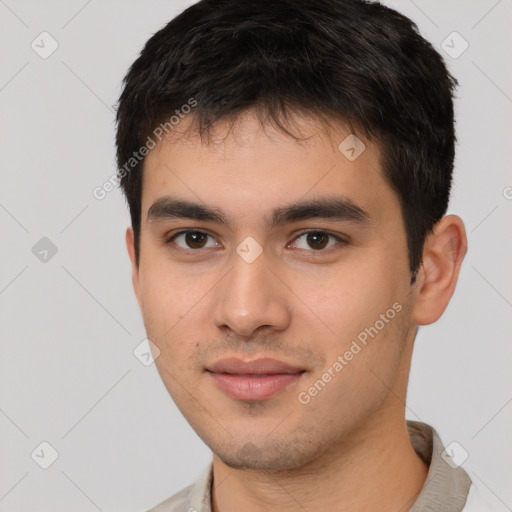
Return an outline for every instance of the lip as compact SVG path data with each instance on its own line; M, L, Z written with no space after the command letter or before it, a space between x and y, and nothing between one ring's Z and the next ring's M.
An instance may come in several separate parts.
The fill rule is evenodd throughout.
M290 385L297 382L306 370L271 358L263 358L247 362L237 358L228 358L216 362L207 368L207 372L220 390L232 398L247 401L260 401L268 399Z

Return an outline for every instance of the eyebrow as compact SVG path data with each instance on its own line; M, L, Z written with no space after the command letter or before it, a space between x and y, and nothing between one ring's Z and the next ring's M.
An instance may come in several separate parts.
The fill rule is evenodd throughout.
M265 216L264 221L268 228L308 219L326 219L338 221L349 221L361 224L369 224L373 221L371 215L348 198L335 196L305 201L301 201L280 207L275 208L269 216ZM156 200L148 210L147 222L151 222L174 219L189 219L199 221L208 221L224 225L229 228L233 228L234 220L220 209L203 204L175 198L170 196L165 196Z

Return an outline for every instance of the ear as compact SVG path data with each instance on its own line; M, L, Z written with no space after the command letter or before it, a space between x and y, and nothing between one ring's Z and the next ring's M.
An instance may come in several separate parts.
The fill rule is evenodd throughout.
M413 321L418 325L425 325L433 323L439 319L445 310L454 292L458 278L461 265L467 250L467 239L463 221L457 215L446 215L436 224L432 233L428 235L425 241L421 266L418 272L416 287L416 299L413 310Z
M132 269L132 282L135 294L140 308L142 309L141 297L140 292L140 285L139 268L137 264L136 258L135 243L135 238L134 233L132 227L128 227L125 234L127 250L130 258Z

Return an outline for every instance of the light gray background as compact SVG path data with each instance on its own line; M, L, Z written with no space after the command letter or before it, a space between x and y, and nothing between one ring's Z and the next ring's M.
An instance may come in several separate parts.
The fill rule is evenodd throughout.
M124 74L146 40L192 1L46 1L0 0L0 42L2 61L0 69L1 149L0 214L1 244L0 287L0 511L143 511L193 481L209 460L210 453L181 416L163 386L154 366L144 366L132 353L146 335L131 285L129 261L124 247L124 231L130 220L119 189L99 202L91 193L115 172L113 110ZM416 342L408 401L407 417L430 423L437 428L446 445L455 440L470 454L463 466L498 510L512 510L511 422L512 418L511 326L512 282L510 278L512 186L511 165L512 84L510 64L512 1L402 1L388 2L409 16L442 54L461 84L456 105L459 143L450 213L460 214L468 226L469 248L456 294L443 318L435 325L422 328ZM441 43L455 30L469 43L469 48L455 60L444 53ZM58 459L45 471L30 456L44 440L58 451ZM48 31L60 47L45 60L30 47L42 31ZM42 237L49 237L59 251L42 263L31 250ZM448 44L460 50L460 41Z

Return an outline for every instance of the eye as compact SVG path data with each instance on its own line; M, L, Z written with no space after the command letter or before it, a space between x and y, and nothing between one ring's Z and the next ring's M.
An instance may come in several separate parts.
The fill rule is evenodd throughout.
M339 243L343 244L346 243L343 239L335 235L325 231L311 230L312 231L307 231L298 236L293 243L294 246L299 249L321 251L332 247Z
M217 242L207 233L200 231L188 230L190 231L182 231L172 236L167 242L168 243L174 242L179 248L186 250L196 250L206 248L214 247L218 246ZM208 245L208 239L213 240Z

